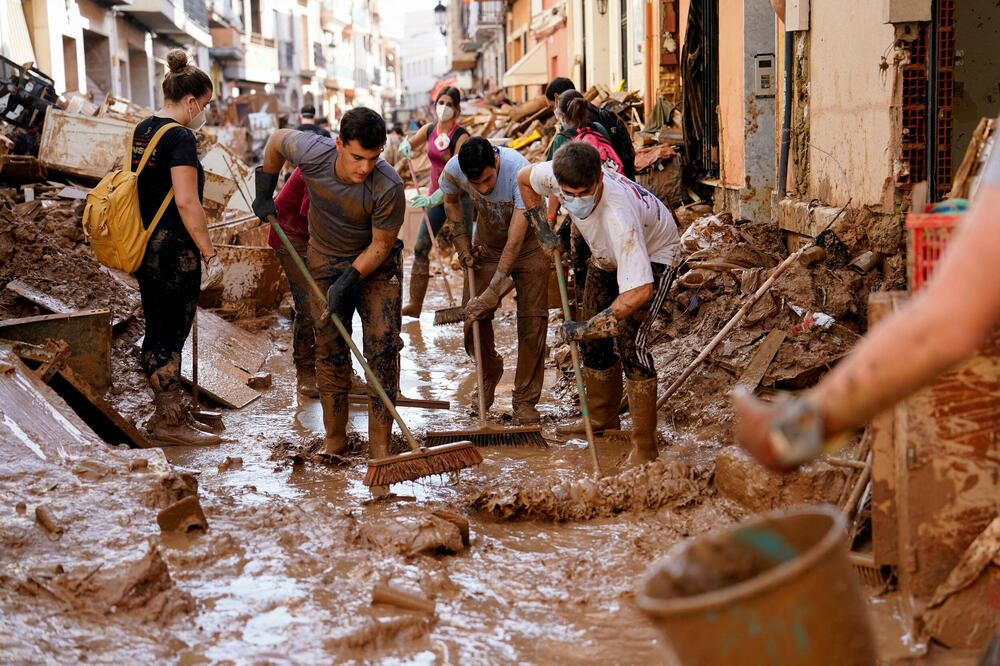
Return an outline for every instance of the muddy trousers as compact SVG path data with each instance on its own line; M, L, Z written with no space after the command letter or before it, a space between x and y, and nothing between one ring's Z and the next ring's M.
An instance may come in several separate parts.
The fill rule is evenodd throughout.
M400 336L402 291L401 258L402 243L397 240L389 256L377 269L358 284L352 298L345 298L338 316L348 332L352 332L352 321L356 310L362 319L363 353L373 372L391 400L395 402L398 390L402 340ZM332 322L323 325L323 314L327 306L326 300L319 301L312 295L310 302L313 319L316 323L316 367L317 383L324 409L347 410L352 375L351 352ZM343 272L349 268L356 257L336 257L322 254L310 247L307 267L324 294ZM373 417L381 423L391 423L391 415L373 388L369 388Z
M139 286L145 321L145 334L141 349L141 365L154 391L168 391L180 387L181 352L189 334L196 315L201 276L201 263L198 251L193 242L159 239L154 235L147 245L143 260L135 275Z
M297 369L313 368L315 364L315 330L310 305L310 287L289 253L283 250L276 250L276 255L285 273L293 300L293 322L292 326L293 342L293 360ZM308 250L308 241L300 242L295 238L289 237L300 257L306 258Z
M647 348L650 331L672 285L676 269L652 262L654 297L625 319L620 321L621 331L617 337L582 342L582 356L584 366L593 370L602 371L610 369L620 360L626 377L630 380L652 379L656 377L653 360ZM583 318L588 319L611 305L619 294L616 271L610 271L598 268L592 260L588 267L583 300Z
M519 257L514 264L512 272L517 301L517 331L518 337L517 360L513 392L513 405L536 405L540 397L544 375L545 345L548 320L547 298L548 294L548 276L552 266L549 258L539 248ZM498 381L503 372L503 358L496 352L492 313L488 318L478 322L480 329L484 380L488 383ZM481 247L480 267L475 270L475 284L477 292L481 293L487 287L495 272L499 258L499 251ZM474 358L474 340L471 326L466 326L464 340L466 352ZM466 281L463 302L468 300L469 286Z

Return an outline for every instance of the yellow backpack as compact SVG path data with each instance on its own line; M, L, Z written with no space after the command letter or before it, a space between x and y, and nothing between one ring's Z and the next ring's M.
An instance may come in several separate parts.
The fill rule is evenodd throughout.
M131 273L138 269L142 261L148 241L173 197L173 191L171 187L147 230L143 227L138 196L138 177L162 136L170 129L182 126L177 123L169 123L158 130L147 145L137 171L131 171L133 143L135 127L130 134L123 168L111 171L87 194L82 223L84 234L99 262L106 266Z

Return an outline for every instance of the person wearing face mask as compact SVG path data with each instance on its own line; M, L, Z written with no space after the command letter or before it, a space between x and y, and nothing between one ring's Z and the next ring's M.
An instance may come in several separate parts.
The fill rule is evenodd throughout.
M426 196L416 196L411 202L413 206L427 208L426 221L430 223L434 233L438 233L446 219L443 203L444 193L439 190L439 179L447 161L457 154L462 145L469 137L468 132L458 123L461 97L459 90L447 85L439 92L435 104L436 122L429 123L420 128L412 137L402 140L398 148L401 158L410 159L414 148L427 144L427 152L430 163L430 186ZM432 244L426 225L423 221L419 228L414 248L414 257L410 275L409 300L402 312L404 316L419 317L429 281L429 254Z
M136 124L131 149L131 168L137 169L147 146L159 129L171 123L183 125L166 130L138 178L137 189L141 217L147 229L164 203L166 208L147 244L142 262L135 273L139 286L145 321L145 335L141 350L141 364L153 391L155 412L147 425L152 439L162 445L198 445L219 443L219 437L203 431L190 415L190 407L181 384L181 351L193 324L203 274L219 270L219 260L208 233L205 213L201 203L204 184L204 171L198 159L194 132L205 124L207 104L212 100L213 84L204 72L189 64L185 51L175 50L167 54L169 70L163 81L164 104L162 110Z
M623 176L604 168L597 148L582 141L570 141L557 151L552 161L525 167L517 177L529 221L541 245L552 253L559 248L559 240L547 222L542 203L542 196L555 197L569 213L572 221L592 252L583 293L583 314L587 321L567 321L559 328L562 340L582 342L583 372L593 430L597 432L621 427L618 415L622 393L622 372L624 368L629 407L633 420L632 449L626 464L641 464L656 459L656 371L647 344L651 328L671 286L680 258L680 241L673 213L654 195ZM560 434L577 434L585 431L581 422L557 429Z

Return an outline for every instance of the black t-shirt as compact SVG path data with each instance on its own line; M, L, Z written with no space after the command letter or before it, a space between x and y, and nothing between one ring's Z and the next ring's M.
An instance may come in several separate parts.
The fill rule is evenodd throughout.
M177 166L193 166L197 168L199 200L203 198L204 182L204 171L198 159L195 136L192 131L184 127L176 127L169 130L162 136L138 180L138 195L143 226L148 228L172 185L170 168ZM171 239L195 245L181 219L176 203L172 200L161 218L153 237L162 240ZM138 123L135 131L132 148L132 169L137 170L147 145L159 129L174 120L152 116Z
M318 125L310 123L306 123L294 128L298 131L302 131L311 132L331 139L331 133Z

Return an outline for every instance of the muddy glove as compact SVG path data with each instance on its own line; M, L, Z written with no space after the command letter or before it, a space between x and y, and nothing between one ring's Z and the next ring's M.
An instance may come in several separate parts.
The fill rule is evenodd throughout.
M277 214L274 198L274 191L277 185L279 174L264 172L260 166L255 169L255 198L252 204L252 210L261 220L266 222L268 216Z
M560 328L560 335L564 342L591 340L614 337L620 333L621 327L610 306L584 322L572 321L565 322Z
M537 206L537 207L527 210L525 214L539 242L545 251L549 254L553 254L560 246L558 236L554 233L549 225L546 212L544 206Z
M222 282L224 271L221 261L218 257L217 249L211 256L203 259L203 265L201 275L200 290L203 291L219 286Z
M444 194L443 190L438 189L435 193L429 196L417 195L411 199L411 205L418 208L431 208L440 204L444 198Z
M408 138L404 138L401 142L398 147L398 151L400 156L408 160L412 158L412 148Z
M327 291L328 305L327 310L324 314L324 320L328 320L331 312L340 316L341 310L345 297L349 297L354 288L361 279L360 273L352 266L342 273Z
M513 287L513 281L510 275L497 272L484 292L478 296L470 299L466 305L464 316L466 323L484 319L496 309L500 301Z
M835 450L843 445L845 437L841 436L828 439L822 405L810 400L808 395L795 397L779 396L778 400L768 403L758 400L745 390L736 390L733 395L737 419L735 435L737 442L759 462L770 469L781 471L790 471L827 451Z
M464 233L455 236L452 240L460 261L465 268L477 268L479 259L480 251L478 247L472 247L468 235Z

